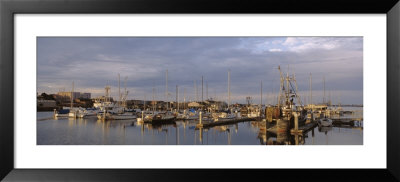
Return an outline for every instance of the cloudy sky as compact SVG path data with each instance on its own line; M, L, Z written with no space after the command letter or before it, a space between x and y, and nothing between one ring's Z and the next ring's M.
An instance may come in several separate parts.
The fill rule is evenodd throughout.
M194 86L197 82L199 99L201 100L201 77L204 76L204 100L207 95L206 82L208 86L208 97L227 101L228 70L231 70L231 102L245 103L245 96L251 96L254 103L260 103L260 83L263 82L263 103L276 103L276 98L279 86L279 64L285 73L295 74L300 95L305 103L309 103L309 78L312 73L313 103L323 102L323 78L325 77L325 90L326 100L330 97L333 103L352 104L363 104L363 37L140 37L111 37L105 38L93 37L89 38L69 37L60 38L54 37L38 37L37 42L37 80L38 92L55 93L61 90L71 91L73 80L75 84L75 91L86 92L91 92L93 97L104 95L104 88L108 83L111 87L111 92L115 99L118 94L118 72L121 76L121 86L123 91L124 80L127 76L128 99L152 99L154 87L156 99L161 100L165 99L165 76L168 69L168 84L169 100L175 100L176 85L178 85L181 101L185 90L187 100L196 99Z

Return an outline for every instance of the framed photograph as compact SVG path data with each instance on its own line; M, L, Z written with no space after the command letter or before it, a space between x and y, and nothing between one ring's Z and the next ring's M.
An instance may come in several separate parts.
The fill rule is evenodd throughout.
M208 180L210 176L218 180L241 177L291 180L295 179L317 181L335 174L335 180L375 179L382 181L400 181L398 121L399 35L400 4L396 1L381 2L331 1L323 4L311 1L299 3L280 1L238 3L197 1L172 4L157 1L137 2L100 0L102 1L1 1L1 86L1 179L8 181L31 180L35 181L86 180L106 181L163 180L167 177L181 182L189 179Z

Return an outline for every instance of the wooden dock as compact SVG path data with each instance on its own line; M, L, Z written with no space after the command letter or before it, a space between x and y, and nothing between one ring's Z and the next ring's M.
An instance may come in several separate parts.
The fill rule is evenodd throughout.
M361 121L364 119L362 118L331 118L332 120L333 126L342 126L346 125L349 126L353 126L355 125L355 121Z
M258 119L256 118L241 118L239 119L232 119L222 120L214 122L208 123L198 124L197 123L196 128L210 128L216 126L226 125L233 124L241 122L250 121L255 121Z

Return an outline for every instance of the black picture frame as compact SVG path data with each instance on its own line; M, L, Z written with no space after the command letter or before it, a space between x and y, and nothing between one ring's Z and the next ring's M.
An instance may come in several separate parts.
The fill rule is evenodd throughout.
M306 0L302 1L284 0L266 0L262 1L252 0L248 1L230 0L215 1L207 0L170 0L166 1L160 0L121 0L117 1L111 0L21 0L0 0L0 88L0 179L7 181L136 181L159 181L163 180L182 181L229 180L233 179L254 180L277 180L284 181L293 180L316 181L359 181L363 180L384 181L400 181L400 143L399 103L400 33L400 3L396 0L379 1L375 0ZM14 54L14 15L19 13L119 13L240 13L313 13L317 14L322 13L379 13L387 15L387 158L387 169L245 169L152 169L14 169L14 162Z

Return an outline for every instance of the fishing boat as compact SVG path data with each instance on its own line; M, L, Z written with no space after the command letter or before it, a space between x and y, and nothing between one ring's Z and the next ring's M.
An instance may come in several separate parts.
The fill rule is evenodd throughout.
M294 128L294 126L301 126L306 123L307 115L307 111L303 105L302 100L298 94L298 88L296 79L295 75L290 75L287 72L285 77L282 72L279 65L278 69L280 73L280 87L279 91L278 104L277 108L279 108L280 112L279 111L280 119L289 121L289 128Z
M114 104L110 102L104 102L100 108L101 108L101 111L97 113L97 118L103 120L125 120L136 119L137 117L136 113L132 112L126 112L124 107L121 107Z
M105 89L105 96L106 100L100 104L101 113L97 114L98 119L105 120L126 120L135 119L137 118L136 113L126 107L126 99L129 92L126 89L126 83L127 77L125 77L125 89L124 94L121 94L120 89L120 76L118 73L118 82L119 94L119 98L116 104L114 103L109 100L110 96L110 86L106 86Z

